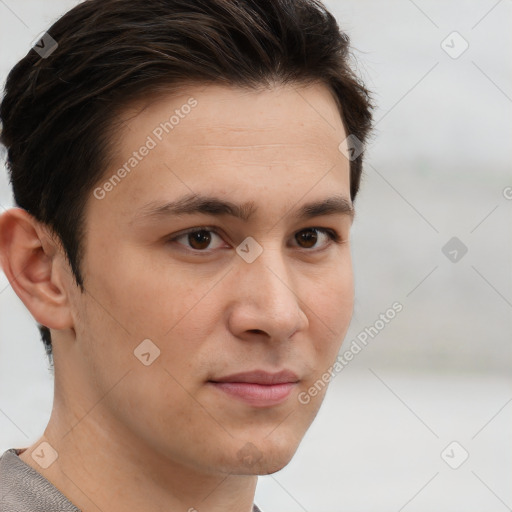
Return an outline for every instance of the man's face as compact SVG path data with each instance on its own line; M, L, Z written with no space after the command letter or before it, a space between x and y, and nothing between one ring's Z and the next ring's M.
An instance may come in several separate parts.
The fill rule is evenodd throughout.
M351 217L349 162L337 148L346 136L334 99L324 85L305 87L288 86L259 92L216 86L189 88L182 93L140 103L127 110L114 160L88 201L83 271L86 293L72 292L76 341L63 360L59 359L60 346L55 346L56 379L62 394L72 398L78 421L73 430L84 428L87 421L96 421L110 439L128 449L152 451L160 457L204 471L252 474L276 472L288 463L318 411L327 388L317 383L334 362L349 324L353 305L353 281L349 240ZM241 209L249 218L237 217L211 203L205 212L174 214L170 204L192 195L253 207ZM286 370L279 384L269 385L262 376L229 376L256 371L273 374ZM333 197L339 207L322 212L302 209L306 204L322 202ZM316 382L319 390L314 397L308 391ZM328 234L334 232L341 238L338 244Z

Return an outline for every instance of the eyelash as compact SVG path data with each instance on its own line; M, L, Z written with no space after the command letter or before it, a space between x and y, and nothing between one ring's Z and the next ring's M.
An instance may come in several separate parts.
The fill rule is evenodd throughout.
M222 238L221 234L219 232L218 228L211 226L198 226L190 229L177 235L167 239L167 242L173 242L189 234L204 231L215 233L217 235ZM296 235L301 232L310 230L326 234L333 243L340 244L344 243L340 235L333 229L317 227L309 227L298 231L293 235ZM199 250L191 248L185 248L186 251L197 254L210 254L216 249L210 250L207 249L203 250ZM323 251L326 248L316 249L299 248L307 252ZM327 247L331 244L327 244Z

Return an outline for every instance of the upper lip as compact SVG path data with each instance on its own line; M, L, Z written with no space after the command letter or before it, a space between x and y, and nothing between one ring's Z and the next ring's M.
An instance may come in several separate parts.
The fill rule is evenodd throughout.
M271 373L261 370L257 370L234 374L210 380L213 382L235 382L252 383L265 385L269 385L287 383L294 383L299 381L298 377L294 372L285 369L276 373Z

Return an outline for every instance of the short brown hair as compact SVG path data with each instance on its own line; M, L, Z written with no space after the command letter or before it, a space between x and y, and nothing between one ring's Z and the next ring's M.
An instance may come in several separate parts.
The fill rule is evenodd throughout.
M337 102L346 132L356 137L363 146L371 129L372 105L369 92L350 67L349 37L340 30L335 19L318 0L87 0L69 11L52 25L42 42L56 41L47 56L35 47L9 72L0 111L3 127L0 141L7 147L7 160L16 204L50 227L61 240L77 283L84 290L80 266L84 228L84 208L91 191L102 178L108 164L116 119L124 105L149 93L187 83L235 85L254 88L277 82L283 84L322 82L328 86ZM361 178L363 152L350 162L351 198L355 199ZM52 360L50 329L39 326L48 357Z

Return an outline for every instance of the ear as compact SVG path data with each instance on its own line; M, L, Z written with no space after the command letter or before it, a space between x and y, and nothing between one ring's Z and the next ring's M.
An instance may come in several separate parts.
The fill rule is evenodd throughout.
M0 264L12 287L37 322L51 329L59 330L73 328L74 325L65 284L66 280L66 271L62 252L47 228L40 223L26 211L20 208L13 208L3 213L0 217Z

